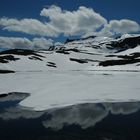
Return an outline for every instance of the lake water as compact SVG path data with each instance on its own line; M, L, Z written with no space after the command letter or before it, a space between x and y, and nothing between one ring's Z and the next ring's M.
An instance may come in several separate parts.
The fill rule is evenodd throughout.
M140 102L133 101L129 102L120 102L112 103L106 102L100 103L86 104L76 105L59 109L56 109L44 111L33 111L32 109L19 106L19 102L30 95L26 93L9 93L11 94L1 96L0 99L0 140L140 140Z

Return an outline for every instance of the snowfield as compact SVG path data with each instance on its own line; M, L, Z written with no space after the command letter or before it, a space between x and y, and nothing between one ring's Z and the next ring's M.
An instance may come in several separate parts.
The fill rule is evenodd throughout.
M136 72L102 72L104 73L98 72L78 72L71 72L51 71L46 72L24 72L26 73L21 72L14 74L1 75L0 82L0 89L1 93L16 92L24 92L32 94L19 104L23 106L29 107L35 110L42 110L61 107L77 104L83 103L102 102L128 101L140 100L140 88L139 84L140 80L140 75Z
M16 73L0 74L0 94L8 93L13 92L17 92L30 93L30 96L20 102L20 106L28 107L38 111L64 107L77 104L99 102L112 102L133 101L135 100L140 101L140 85L139 87L140 79L140 46L135 44L137 44L137 35L134 39L136 40L134 46L129 46L130 40L127 43L125 39L133 39L133 36L125 35L119 39L104 38L98 37L94 38L90 38L68 42L61 47L56 50L49 51L28 52L27 54L22 50L16 50L16 52L5 52L2 54L0 54L0 70L10 70ZM116 42L120 45L125 43L124 47L118 47L112 48L115 43L116 47ZM115 42L113 45L114 40Z

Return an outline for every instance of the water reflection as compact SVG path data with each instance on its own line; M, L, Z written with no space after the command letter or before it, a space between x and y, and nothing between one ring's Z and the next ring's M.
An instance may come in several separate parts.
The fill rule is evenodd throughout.
M37 112L30 109L30 110L26 108L26 109L18 105L20 101L21 101L29 96L31 94L26 93L22 93L14 92L13 93L5 94L1 95L0 100L0 118L2 118L4 120L17 119L22 118L29 119L34 118L38 118L43 114L45 113L43 112Z
M58 130L58 129L62 129L64 125L70 125L74 124L79 125L84 129L94 126L97 123L101 121L106 117L110 114L109 113L116 115L119 114L125 115L137 112L140 108L140 102L127 102L125 103L107 103L89 104L85 104L74 106L69 107L51 112L52 117L51 120L47 121L47 120L43 122L43 125L47 128L52 128Z
M36 139L62 139L60 138L67 139L96 139L103 140L112 139L116 140L135 139L139 139L140 135L138 130L140 130L140 102L124 102L110 103L106 102L102 103L84 104L67 107L60 109L46 111L38 112L32 110L28 108L23 108L18 105L20 101L24 99L30 95L27 93L11 93L9 94L5 94L0 97L0 131L0 136L6 140L7 134L12 138L11 135L15 139L19 137L23 139L31 138Z
M99 122L104 118L107 116L108 112L104 107L104 106L97 104L83 104L81 105L73 106L57 110L56 110L52 112L51 113L52 116L50 120L43 121L43 125L47 128L51 128L55 130L62 129L64 126L69 125L75 124L76 125L80 125L83 129L87 128L91 126L93 126L98 122Z

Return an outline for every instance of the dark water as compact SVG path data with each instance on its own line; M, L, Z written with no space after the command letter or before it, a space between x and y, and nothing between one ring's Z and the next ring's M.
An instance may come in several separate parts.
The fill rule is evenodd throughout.
M85 104L72 106L56 110L53 110L38 112L23 108L18 105L20 101L30 95L26 93L11 93L0 97L0 140L140 140L140 102L127 102L109 103Z

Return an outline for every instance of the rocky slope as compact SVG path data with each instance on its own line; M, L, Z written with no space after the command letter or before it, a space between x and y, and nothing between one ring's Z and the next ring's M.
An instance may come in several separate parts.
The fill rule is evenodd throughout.
M0 52L0 70L21 71L35 71L58 70L140 70L140 35L124 35L121 37L116 39L105 37L99 37L91 36L86 38L71 40L68 39L63 45L59 46L51 46L48 50L44 51L45 50L39 51L27 50L17 49Z

